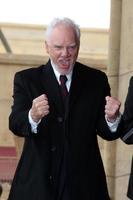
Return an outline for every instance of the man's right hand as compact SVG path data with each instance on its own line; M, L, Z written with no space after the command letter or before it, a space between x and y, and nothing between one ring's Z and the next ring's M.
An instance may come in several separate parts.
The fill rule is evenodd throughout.
M41 95L33 100L31 110L31 117L34 122L39 122L39 120L40 120L45 116L49 114L49 106L48 99L46 95L47 94L42 94L44 95Z

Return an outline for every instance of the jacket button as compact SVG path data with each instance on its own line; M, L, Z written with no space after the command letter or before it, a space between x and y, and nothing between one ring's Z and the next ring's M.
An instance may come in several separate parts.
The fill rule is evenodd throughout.
M63 118L61 117L57 117L57 121L60 123L63 122Z
M50 184L51 183L52 183L53 178L51 174L49 177Z
M56 150L56 146L52 146L51 149L52 153L53 152Z

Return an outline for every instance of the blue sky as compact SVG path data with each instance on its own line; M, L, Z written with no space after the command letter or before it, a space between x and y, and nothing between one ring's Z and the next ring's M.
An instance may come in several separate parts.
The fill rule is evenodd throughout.
M80 27L104 28L109 28L110 20L110 4L111 0L57 0L20 0L10 0L12 1L7 0L3 0L1 1L0 10L0 22L16 23L35 24L39 24L46 25L55 17L69 17L73 19Z

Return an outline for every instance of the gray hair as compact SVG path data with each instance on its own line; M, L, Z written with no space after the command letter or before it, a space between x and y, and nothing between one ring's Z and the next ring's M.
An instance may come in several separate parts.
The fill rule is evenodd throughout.
M52 31L56 26L61 24L64 25L69 26L67 27L72 27L75 32L76 36L78 42L80 43L80 29L78 25L72 20L68 18L54 18L48 26L45 33L45 39L48 40L50 36Z

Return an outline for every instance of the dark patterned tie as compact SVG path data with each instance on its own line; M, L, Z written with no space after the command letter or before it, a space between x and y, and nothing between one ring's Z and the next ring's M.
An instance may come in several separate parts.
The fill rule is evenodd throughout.
M64 75L60 75L60 81L61 85L59 86L61 86L61 90L62 92L63 98L66 97L67 97L68 93L68 91L66 85L67 77Z
M67 138L65 134L65 131L64 133L64 152L62 156L63 156L62 158L61 165L59 181L60 181L59 184L59 199L62 200L69 200L70 198L68 197L68 193L67 178L66 180L67 176L67 168L68 160L67 162L68 156L68 145ZM67 105L67 101L68 91L66 86L67 78L65 75L60 75L60 86L63 99L65 111L64 111L66 114Z

